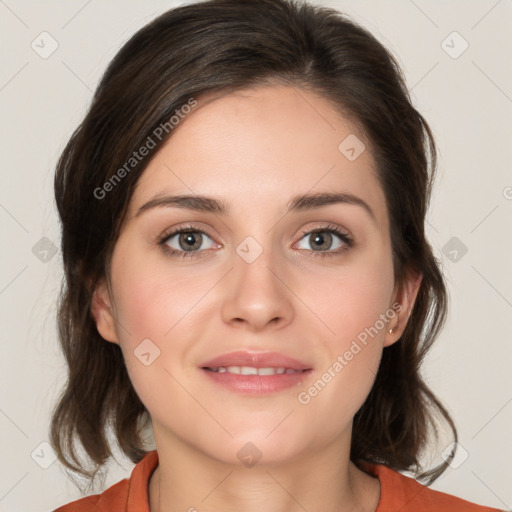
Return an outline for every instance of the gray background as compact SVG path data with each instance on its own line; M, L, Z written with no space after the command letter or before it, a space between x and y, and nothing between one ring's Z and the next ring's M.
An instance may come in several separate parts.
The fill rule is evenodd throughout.
M387 1L328 1L320 2L340 9L368 28L400 59L415 104L431 125L440 149L439 175L429 216L428 233L447 278L451 301L449 321L427 360L425 372L428 381L450 410L458 426L461 446L455 464L434 484L433 488L502 509L512 507L511 464L512 385L510 380L512 308L512 174L511 170L512 76L509 60L512 53L512 0L451 1L399 0ZM46 444L50 410L64 382L66 369L56 340L55 307L61 276L59 229L53 199L53 172L57 158L88 105L100 75L121 45L139 28L178 2L130 0L46 1L0 0L0 27L1 47L0 88L2 163L0 195L0 222L2 233L0 276L0 309L2 317L2 356L0 360L0 430L1 434L0 511L45 511L80 497ZM109 467L107 486L129 475L134 465L120 455ZM59 45L51 55L45 55L54 43Z

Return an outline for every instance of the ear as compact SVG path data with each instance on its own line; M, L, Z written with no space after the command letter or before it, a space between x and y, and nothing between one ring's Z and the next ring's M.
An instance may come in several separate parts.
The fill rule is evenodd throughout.
M414 305L421 283L423 277L421 273L409 272L402 286L395 289L392 302L389 308L394 310L396 314L394 318L390 321L386 327L386 335L383 347L389 346L399 340L406 326ZM392 333L388 332L391 328Z
M117 333L115 329L115 320L111 305L111 300L108 288L104 280L96 286L96 287L93 293L91 309L95 320L98 332L106 340L118 344L118 340Z

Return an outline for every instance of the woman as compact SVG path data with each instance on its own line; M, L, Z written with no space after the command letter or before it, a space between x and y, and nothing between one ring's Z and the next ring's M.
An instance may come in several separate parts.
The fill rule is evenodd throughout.
M406 511L488 511L492 509L432 490L398 471L409 471L428 485L436 479L453 459L454 449L435 468L422 468L420 457L444 422L458 439L452 419L420 377L420 363L444 324L447 304L446 286L423 230L436 162L435 146L428 124L412 106L397 63L374 37L333 10L281 0L214 0L172 8L135 34L113 59L99 85L88 114L65 148L57 167L54 190L62 225L62 250L66 278L59 309L59 335L69 368L69 381L54 412L50 435L62 464L91 478L113 453L106 435L109 424L123 453L136 464L131 476L100 493L60 507L57 512L86 511L251 510ZM147 451L141 429L150 425L157 450ZM89 471L73 449L78 440L93 464Z

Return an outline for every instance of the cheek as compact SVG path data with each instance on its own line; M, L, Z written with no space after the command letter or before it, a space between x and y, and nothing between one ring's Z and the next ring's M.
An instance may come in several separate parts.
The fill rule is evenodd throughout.
M204 294L202 287L186 272L169 272L168 266L155 259L151 260L142 254L138 255L132 253L132 257L128 260L119 258L116 270L116 299L118 319L126 328L119 331L121 341L125 344L136 344L147 338L160 342L170 338L173 330L191 311L198 300L198 294Z
M147 253L133 249L124 248L119 244L120 250L114 255L112 267L113 271L112 279L115 284L117 322L116 327L126 366L133 384L143 402L150 408L152 401L159 399L159 393L155 394L155 390L167 388L168 392L179 393L180 389L165 370L174 375L188 354L191 334L200 327L197 317L202 312L199 301L214 284L215 280L207 279L194 276L194 270L179 270L169 271L169 263L162 257L149 258ZM129 258L120 255L130 254Z
M117 260L113 280L115 284L117 323L116 328L127 371L135 391L154 419L170 414L169 406L184 410L191 406L178 382L183 379L174 372L186 351L185 340L176 335L188 320L187 314L197 299L197 292L187 284L187 279L173 274L172 280L159 265L149 264L132 251L130 260L121 258Z
M315 304L315 312L325 326L321 329L327 334L323 337L325 357L314 388L306 389L303 402L311 403L311 413L320 414L322 406L340 404L333 409L333 416L339 415L339 421L348 414L354 415L362 404L370 390L378 369L389 321L395 316L396 310L390 307L394 283L391 258L383 257L382 251L379 258L371 258L361 264L351 266L327 280L323 280L323 288L310 287L308 292L311 302Z
M361 334L360 338L364 338L364 333L371 329L374 338L382 338L386 333L386 322L381 320L389 308L394 286L394 282L391 255L382 249L359 259L354 259L354 263L341 267L339 272L330 272L329 276L316 281L318 286L308 285L307 293L316 310L326 326L325 332L330 334L325 338L331 340L329 344L338 350L346 347L350 342ZM377 334L373 328L377 328Z

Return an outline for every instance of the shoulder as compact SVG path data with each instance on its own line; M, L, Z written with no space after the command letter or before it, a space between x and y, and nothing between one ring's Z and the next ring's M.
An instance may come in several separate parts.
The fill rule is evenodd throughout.
M110 487L102 493L84 497L57 508L54 512L91 512L105 509L106 510L114 509L125 510L125 508L128 492L128 479L124 479Z
M126 478L118 482L111 486L102 493L84 497L64 505L54 510L53 512L97 512L100 510L122 512L144 512L149 511L147 487L149 478L156 467L158 463L157 451L150 451L133 469L130 478Z
M383 465L369 465L368 470L379 478L381 486L381 495L377 512L394 512L398 510L416 512L500 512L496 509L475 504L455 496L431 489L412 478L406 476Z

